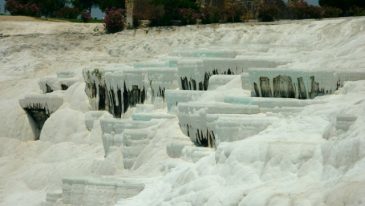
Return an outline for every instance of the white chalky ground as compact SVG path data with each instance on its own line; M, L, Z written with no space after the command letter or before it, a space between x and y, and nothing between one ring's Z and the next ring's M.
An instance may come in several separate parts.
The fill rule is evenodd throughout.
M271 25L236 24L193 26L174 28L129 31L108 35L98 33L99 24L74 24L70 23L6 21L0 23L0 107L0 205L205 205L277 206L298 205L365 205L365 81L341 81L365 79L365 17L336 19L277 22ZM82 71L96 68L107 71L103 80L107 89L112 89L116 101L105 105L119 105L118 90L124 91L125 81L128 94L122 98L137 102L138 91L145 87L146 95L144 105L128 103L129 107L120 120L105 112L90 112L100 100L99 96L89 99L86 94ZM294 95L297 99L304 96L297 91L307 91L306 95L310 97L311 75L316 75L316 81L327 95L308 100L250 97L255 90L252 83L257 82L260 96L267 95L267 79L259 79L263 75L272 81L279 73L291 76L296 94L272 92L272 95ZM34 97L34 102L27 98L25 106L38 101L49 106L53 112L43 126L39 141L35 141L31 122L18 101L25 97ZM199 89L205 87L205 74L227 74L226 65L235 76L216 76L209 81L208 91L182 91L177 88ZM50 95L64 98L62 105L54 109ZM47 91L46 82L56 91L50 94L41 94ZM268 74L266 70L274 67L280 72ZM217 148L198 147L192 143L213 146ZM62 82L70 88L60 91ZM124 105L110 110L113 114ZM342 87L336 91L339 78ZM303 76L303 85L297 79ZM248 65L240 67L242 61ZM299 84L307 88L301 90Z

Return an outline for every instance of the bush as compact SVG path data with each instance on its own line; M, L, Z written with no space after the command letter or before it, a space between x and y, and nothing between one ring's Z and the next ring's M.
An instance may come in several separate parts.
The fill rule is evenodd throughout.
M328 18L332 18L341 16L342 12L342 10L338 8L334 7L322 7L323 12L322 16L323 14L323 17Z
M156 26L164 25L166 24L165 19L162 18L166 15L165 14L164 8L162 5L158 5L154 4L150 1L142 0L135 0L133 16L133 21L134 21L133 25L136 29L139 26L140 20L150 20L151 22L150 27L151 25Z
M248 13L246 9L242 3L235 0L226 0L224 3L224 5L223 10L224 8L225 21L232 22L237 22L242 21L242 16L246 13Z
M105 29L107 33L115 33L123 30L124 28L124 18L122 9L111 9L106 11L106 14L104 18L104 23Z
M179 14L181 18L182 24L184 25L191 24L195 24L197 20L198 19L200 18L200 14L194 10L189 8L181 8L183 9L179 9Z
M273 5L268 5L262 4L264 5L260 5L258 13L258 17L259 21L268 22L274 21L277 17L279 13L279 11L277 7Z
M83 22L87 22L91 21L92 18L91 15L90 11L86 10L84 10L81 14L81 19Z
M6 10L8 10L9 11L11 15L18 15L35 16L40 16L40 8L34 3L21 3L15 0L7 0L5 6Z
M77 8L76 8L65 7L60 9L56 12L55 13L55 17L59 18L72 19L76 19L80 13L79 9Z
M319 19L323 17L323 10L320 8L322 7L314 6L311 5L306 8L306 12L307 18L310 18Z
M222 14L219 8L211 6L206 6L208 7L204 7L201 11L201 15L202 23L205 24L214 23L218 23L222 18Z
M298 1L300 2L292 3L289 7L289 15L291 19L301 19L316 18L314 19L322 18L323 13L321 7L308 5L307 3L303 1Z
M285 4L282 0L263 0L258 9L258 19L265 22L274 21L275 19L279 19L285 17L286 15L287 10L287 6Z
M365 9L357 6L354 6L352 7L348 10L347 15L352 16L364 16L365 14Z

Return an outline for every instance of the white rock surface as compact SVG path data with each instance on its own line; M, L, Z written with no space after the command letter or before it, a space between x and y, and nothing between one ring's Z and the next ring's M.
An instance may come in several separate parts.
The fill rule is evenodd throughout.
M133 168L125 171L122 151L113 149L106 159L101 140L102 130L97 122L89 132L85 125L85 113L90 109L85 107L87 100L82 83L76 83L65 92L55 93L63 95L64 103L46 123L42 135L49 140L28 141L31 132L28 120L17 101L25 95L39 92L37 81L41 78L72 68L78 76L83 68L106 68L110 66L134 68L135 63L163 62L163 67L174 66L178 57L231 58L268 59L287 62L287 65L278 65L279 69L295 68L302 71L329 72L340 73L363 72L365 63L364 17L331 19L276 22L272 25L251 23L241 24L207 25L150 29L146 35L145 30L130 30L111 35L98 35L97 31L101 24L79 24L52 22L0 22L0 33L11 35L0 39L0 118L0 205L39 205L45 201L49 192L48 200L57 202L62 188L62 179L67 177L96 178L107 175L113 183L120 178L149 177L150 181L143 181L145 188L138 195L117 200L110 197L110 185L92 188L76 184L73 193L68 193L72 200L91 204L113 200L113 204L123 205L242 205L270 206L283 205L362 205L364 201L364 146L365 83L359 75L350 76L349 80L361 80L345 83L342 88L330 95L325 95L312 100L319 103L299 103L289 100L253 100L261 115L276 118L272 124L258 134L233 142L221 142L215 150L210 148L198 148L181 140L188 139L180 130L177 118L165 119L155 131L154 136L148 140L142 138L140 144L144 146L137 158L132 161ZM195 94L187 93L180 96L174 91L170 101L166 91L166 102L172 112L180 102L198 101L209 105L224 101L226 97L250 98L250 91L242 89L242 83L238 77L216 89ZM129 111L124 120L132 116L135 110L153 113L166 113L166 108L152 105L139 106ZM126 139L125 145L132 146L138 145L138 135ZM286 111L296 108L289 116L273 110ZM117 136L118 127L107 130ZM125 150L135 157L137 150ZM240 99L237 104L241 106L248 106ZM341 129L341 122L346 122L346 129ZM233 100L227 100L225 104L234 104ZM101 194L100 199L96 199L95 193ZM172 56L173 51L181 52ZM222 126L226 122L222 116Z

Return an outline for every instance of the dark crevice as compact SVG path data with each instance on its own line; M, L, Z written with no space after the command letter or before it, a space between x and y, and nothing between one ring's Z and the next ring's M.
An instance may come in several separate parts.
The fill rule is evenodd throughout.
M101 110L105 110L106 108L106 91L105 86L101 85L99 85L99 96L98 109Z
M92 91L91 95L93 98L97 96L97 90L96 83L92 83L94 84L91 84L91 91Z
M61 90L67 90L68 88L68 86L64 84L61 84Z
M46 93L50 93L54 91L48 84L45 84L46 88Z

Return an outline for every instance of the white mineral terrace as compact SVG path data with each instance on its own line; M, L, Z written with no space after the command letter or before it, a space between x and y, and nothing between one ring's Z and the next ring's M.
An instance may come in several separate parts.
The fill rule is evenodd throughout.
M28 95L21 99L19 101L20 106L25 109L33 109L31 108L38 109L45 109L45 111L49 114L53 113L54 112L63 104L63 100L62 96L53 94L31 94L33 95Z
M39 80L39 86L43 93L49 93L58 90L66 90L75 83L79 81L80 79L77 77L76 77L74 72L60 72L56 74L58 75L56 76L52 76L43 78Z
M0 23L0 33L10 34L0 38L0 74L0 206L18 205L23 206L143 206L180 205L199 206L203 205L274 206L365 206L365 17L275 22L271 24L244 23L240 24L195 25L183 27L155 28L125 31L106 35L100 33L101 24L63 23L47 21Z

